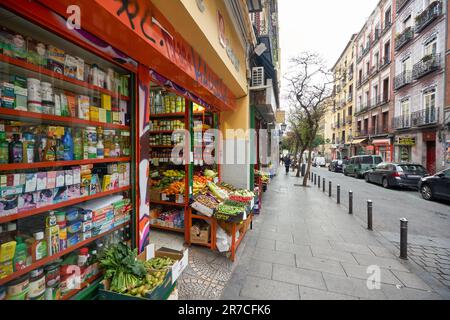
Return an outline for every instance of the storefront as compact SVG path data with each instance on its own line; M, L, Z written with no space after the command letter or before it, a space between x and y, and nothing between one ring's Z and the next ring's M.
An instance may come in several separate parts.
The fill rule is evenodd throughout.
M391 139L372 139L372 144L374 148L374 155L380 155L382 158L384 162L392 162L393 160L393 151L394 147L391 143Z
M413 148L415 148L416 144L416 139L417 139L415 135L408 134L406 135L397 135L395 139L395 161L401 163L411 163L413 160Z
M216 128L222 131L240 122L246 109L248 121L248 97L237 99L237 81L230 81L232 89L209 66L202 55L178 33L160 11L147 1L139 1L139 10L126 1L46 1L4 0L0 7L0 55L2 96L0 109L1 171L1 209L0 214L2 254L6 251L3 245L14 246L13 255L3 257L0 272L0 287L16 285L15 281L32 281L46 274L48 265L66 270L68 266L59 260L71 256L93 257L110 245L123 241L142 252L149 243L149 235L151 227L184 233L188 244L194 243L191 230L200 221L206 221L207 233L200 227L196 229L198 244L216 250L216 231L227 218L232 222L221 226L231 235L229 248L232 255L250 226L253 206L253 192L226 184L219 163L206 164L203 151L209 148L211 157L217 159L220 154L220 135L206 131ZM90 272L84 276L81 289L62 289L57 299L82 298L85 286L101 281L101 272L86 264ZM81 27L69 28L66 19L77 13L66 9L73 4L82 12ZM173 164L170 151L177 144L182 146L181 163ZM27 258L28 246L45 248L44 242L48 243L48 250L42 249ZM19 249L24 259L19 266L12 263ZM190 139L182 135L175 137L173 132L180 129L190 132ZM214 199L201 197L206 189L215 194ZM232 49L222 48L228 60ZM211 215L207 208L216 209L218 217ZM32 298L44 298L43 292L37 292ZM199 211L192 207L192 203L199 203ZM246 57L237 57L244 63ZM235 69L236 64L228 62Z

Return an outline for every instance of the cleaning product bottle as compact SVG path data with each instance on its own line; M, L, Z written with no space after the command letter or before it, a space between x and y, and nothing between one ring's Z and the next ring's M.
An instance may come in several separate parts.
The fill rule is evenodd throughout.
M20 140L20 135L18 134L14 134L13 137L13 141L10 142L9 147L10 163L22 163L23 161L23 144Z
M16 247L13 264L14 262L14 272L21 270L27 267L28 249L28 245L24 242L23 238L18 236L17 238L16 236Z
M33 263L34 262L39 261L47 256L47 243L44 239L44 232L41 231L39 232L34 233L34 237L35 241L32 246Z
M82 160L83 158L83 141L80 129L75 129L73 143L74 156L74 160Z
M9 144L6 140L6 133L2 131L1 133L0 131L0 163L5 164L7 164L9 161Z
M66 161L74 160L74 147L73 140L70 128L65 128L65 132L62 141L64 149L63 155L63 159Z
M24 163L34 163L35 159L35 144L34 135L31 133L29 133L28 132L23 134L24 141L23 143L23 147Z

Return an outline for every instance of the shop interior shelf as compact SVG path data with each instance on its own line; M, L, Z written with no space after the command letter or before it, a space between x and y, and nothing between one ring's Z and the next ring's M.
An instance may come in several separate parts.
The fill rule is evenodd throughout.
M170 134L174 132L176 130L154 130L156 131L151 131L148 133L153 134Z
M130 98L109 90L88 83L80 80L68 77L64 75L36 65L27 62L22 60L6 56L7 55L0 54L0 70L6 70L11 75L18 75L24 77L33 77L51 83L58 88L73 92L73 93L91 95L95 93L100 93L107 94L114 98L128 101Z
M214 219L214 217L209 217L201 215L193 214L191 215L192 219L198 219L208 221L210 221Z
M185 113L183 112L180 112L176 113L170 113L152 114L150 115L150 119L155 118L181 118L185 117Z
M84 283L82 283L79 289L76 289L72 290L63 296L62 296L60 300L69 300L81 291L95 282L101 278L104 275L100 273L86 280Z
M0 108L0 117L6 119L17 121L25 121L30 122L32 121L41 123L52 124L64 125L69 126L81 126L86 127L90 126L95 127L102 127L106 129L130 130L130 126L92 121L76 118L71 117L59 116L52 115L12 109L4 108Z
M150 227L152 228L159 229L163 230L176 232L180 233L184 233L184 229L179 228L175 228L167 227L155 224L151 224Z
M181 207L185 207L187 205L184 203L179 203L163 201L157 201L151 200L150 203L162 205L175 206Z
M0 286L10 281L28 273L37 268L44 266L49 263L80 248L81 248L98 239L104 237L104 236L122 228L131 222L126 222L108 231L96 236L81 242L62 251L56 254L46 258L42 259L19 271L13 273L4 278L0 279Z
M44 168L48 168L70 166L74 166L90 164L112 163L125 162L130 162L132 158L128 157L115 157L117 158L94 159L81 160L65 161L53 161L30 163L18 163L4 164L0 164L0 171L20 170L24 170Z
M104 197L110 195L130 190L131 188L128 186L109 191L102 192L92 195L78 198L39 208L32 209L19 213L0 217L0 224L20 219L46 212L78 204L87 201Z

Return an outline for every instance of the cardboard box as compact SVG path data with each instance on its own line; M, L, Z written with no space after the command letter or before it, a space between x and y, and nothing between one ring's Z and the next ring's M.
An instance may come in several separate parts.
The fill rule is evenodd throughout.
M210 226L204 227L200 227L200 231L198 231L199 227L195 225L191 227L190 238L191 242L195 243L204 244L208 244L210 240Z

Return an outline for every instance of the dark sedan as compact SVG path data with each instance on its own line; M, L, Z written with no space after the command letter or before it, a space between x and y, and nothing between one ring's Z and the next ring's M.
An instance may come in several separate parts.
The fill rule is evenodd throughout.
M425 200L433 200L435 199L450 200L450 168L449 168L434 175L422 178L419 184L419 190Z
M330 164L328 168L329 171L334 172L342 172L343 166L343 161L341 160L333 160Z
M380 163L377 167L370 171L365 174L365 178L367 182L372 183L381 184L384 188L397 187L401 187L418 188L421 178L427 175L427 171L423 166L416 164L410 164L384 163Z

